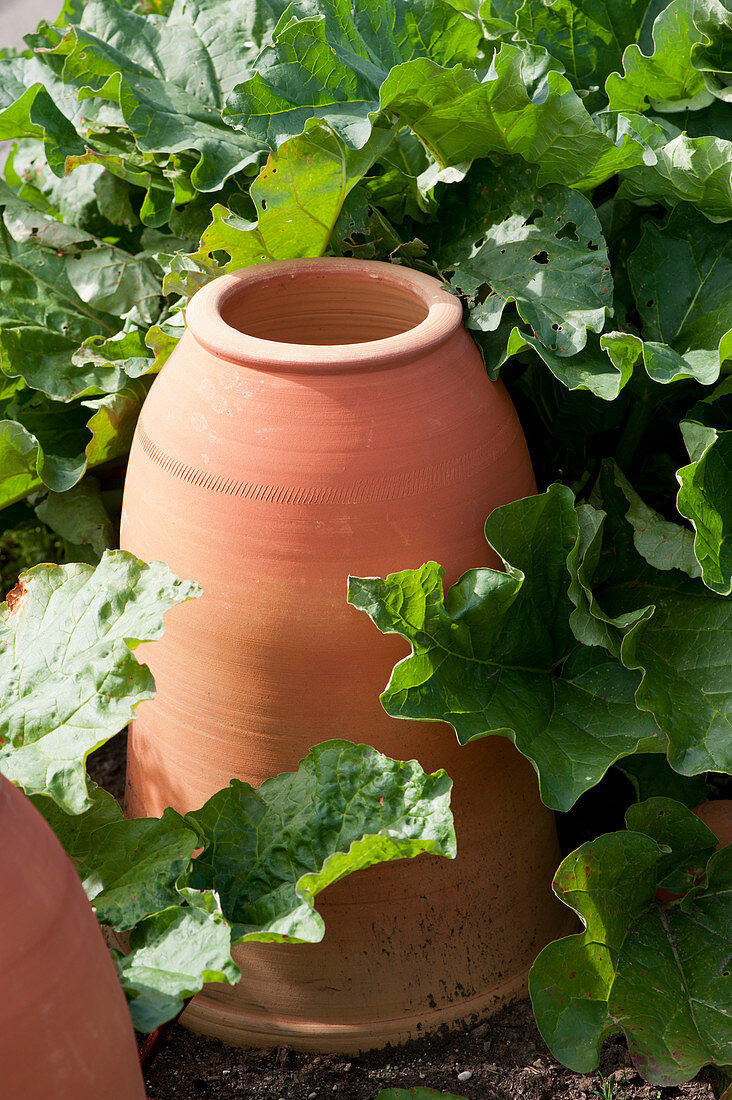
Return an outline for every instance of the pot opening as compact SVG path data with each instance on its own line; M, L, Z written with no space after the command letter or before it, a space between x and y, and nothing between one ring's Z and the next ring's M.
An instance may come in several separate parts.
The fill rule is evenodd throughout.
M278 277L243 284L240 291L221 303L220 316L225 323L245 335L280 343L316 346L343 345L371 342L395 336L413 329L429 316L429 304L416 291L374 275L354 278L341 269L337 272L311 273L309 278Z

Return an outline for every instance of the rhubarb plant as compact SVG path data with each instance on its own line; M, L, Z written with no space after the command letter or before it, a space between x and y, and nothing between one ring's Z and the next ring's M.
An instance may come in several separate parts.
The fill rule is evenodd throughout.
M106 553L99 565L39 565L24 575L1 608L0 673L4 721L0 772L23 788L55 831L76 868L100 924L128 936L129 951L113 951L136 1029L150 1032L175 1016L206 981L236 983L241 975L231 956L231 946L247 941L319 943L326 929L314 903L319 892L352 872L378 863L430 853L453 858L457 849L449 805L451 781L443 771L426 775L416 762L396 762L367 746L332 740L315 746L296 771L273 777L257 789L235 779L197 811L181 815L170 807L158 818L127 819L113 796L91 783L85 769L86 756L123 728L139 703L155 694L151 673L134 656L135 645L163 634L163 613L199 594L198 586L178 580L163 563L145 564L124 551Z
M627 831L605 835L573 852L560 866L555 881L556 894L581 917L586 931L545 947L533 968L529 985L542 1034L555 1054L576 1071L588 1072L596 1067L603 1036L620 1028L625 1032L635 1069L658 1085L673 1086L692 1078L704 1064L732 1064L732 1032L730 1028L730 960L732 956L732 844L716 852L717 837L687 809L672 799L654 798L631 807L627 817ZM668 905L657 899L659 886L677 898Z
M351 580L351 599L382 631L403 634L414 652L395 669L382 701L391 715L451 722L461 742L484 736L507 736L533 764L544 801L564 811L616 766L630 776L640 799L669 792L690 807L708 790L707 774L730 774L731 431L732 427L732 149L729 4L714 0L570 4L569 0L459 3L448 0L275 0L90 0L72 4L0 59L0 139L10 143L0 194L0 569L10 588L22 568L49 557L93 565L115 544L121 475L140 403L182 335L189 296L219 274L272 260L325 255L368 258L417 267L459 295L491 380L501 378L517 407L528 439L539 492L487 516L486 535L502 568L470 570L446 593L439 564L417 562L400 574ZM59 813L88 803L82 756L108 734L98 727L39 738L34 717L23 747L17 722L10 731L18 776L40 792L46 777ZM702 1035L686 1062L656 1043L633 1053L649 1079L663 1083L723 1054ZM577 1026L573 1056L591 1065L608 1018L609 993L593 1030ZM657 843L650 837L597 844L598 874L611 876L617 850ZM214 917L207 885L199 883L197 913ZM27 656L29 681L40 688L42 667ZM632 1002L622 1027L637 1041ZM537 1003L539 1023L552 1036L545 1002ZM79 757L64 756L76 736Z

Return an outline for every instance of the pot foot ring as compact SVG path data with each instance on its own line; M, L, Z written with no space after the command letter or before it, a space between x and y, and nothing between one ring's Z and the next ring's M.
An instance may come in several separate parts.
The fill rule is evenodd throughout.
M245 1011L238 1011L205 993L196 997L181 1018L181 1023L195 1033L215 1037L232 1046L263 1048L286 1046L293 1050L354 1055L389 1045L396 1045L431 1034L446 1026L450 1027L492 1014L509 1002L526 994L529 968L498 983L487 991L435 1009L426 1006L418 1014L392 1019L372 1020L348 1024L323 1023L263 1016L259 1018Z

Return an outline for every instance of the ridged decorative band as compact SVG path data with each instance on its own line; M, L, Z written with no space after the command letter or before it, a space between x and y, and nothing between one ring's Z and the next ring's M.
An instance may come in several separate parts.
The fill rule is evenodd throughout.
M136 438L146 456L175 479L182 480L208 491L252 500L289 505L342 504L381 502L424 493L441 488L482 468L496 457L496 434L472 450L454 458L436 464L378 478L361 479L348 485L333 487L315 487L276 485L240 481L197 469L167 454L153 442L139 423Z

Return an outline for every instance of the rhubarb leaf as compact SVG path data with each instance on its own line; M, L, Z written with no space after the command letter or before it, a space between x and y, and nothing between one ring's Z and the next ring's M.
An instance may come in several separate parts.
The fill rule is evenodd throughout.
M168 17L147 17L124 9L113 0L91 0L84 7L79 23L69 28L50 50L51 58L63 58L64 81L79 88L79 100L100 97L115 103L137 146L144 153L192 153L190 178L196 190L217 190L230 175L260 160L264 146L250 136L236 133L220 118L225 96L242 70L241 46L249 59L255 54L245 21L238 17L240 5L211 0L175 4ZM231 23L223 35L217 20L228 15ZM95 126L91 122L91 143L94 148Z
M718 377L720 365L732 352L732 299L727 291L732 276L732 244L726 226L713 224L688 205L680 203L660 226L646 219L640 241L628 260L628 271L643 326L643 340L666 344L689 365L699 381L709 385Z
M210 905L173 906L144 920L134 928L129 939L130 952L126 955L113 951L119 977L126 995L134 1027L141 1032L149 1032L178 1015L187 1000L200 991L206 982L220 982L235 985L240 977L240 971L231 958L231 927L218 910L213 899Z
M0 611L0 683L4 700L0 725L0 770L29 793L46 793L70 813L81 813L89 806L84 765L87 756L126 724L140 700L151 698L155 689L149 669L137 661L132 651L140 641L160 637L163 632L163 613L199 593L196 585L178 580L162 562L146 565L123 551L106 552L96 569L84 564L64 566L39 565L24 574Z
M178 283L176 289L189 293L207 281L198 272L210 270L210 277L267 261L323 255L347 195L363 176L390 137L388 132L377 132L363 149L356 151L349 149L327 123L316 121L308 122L302 134L289 140L270 155L267 163L251 187L250 194L258 213L258 220L252 223L217 204L212 210L213 220L203 233L198 251L188 258L193 270L193 281L185 287ZM226 263L217 262L214 255L223 251L230 257Z
M612 118L603 128L592 118L564 75L546 65L537 69L536 51L504 42L493 58L489 69L484 74L458 65L445 69L429 59L417 59L393 69L380 90L381 109L411 127L441 166L459 166L464 172L474 159L493 153L519 155L528 163L540 165L539 184L554 183L585 188L597 185L622 169L631 167L654 155L629 125Z
M714 96L706 89L704 77L692 64L692 52L694 45L703 39L695 20L704 12L723 7L715 0L673 0L658 15L653 26L653 51L647 56L636 43L629 44L623 54L623 73L613 72L605 83L611 111L643 112L651 106L658 111L668 110L679 111L684 108L699 109L712 102Z
M368 613L383 633L399 633L411 643L412 655L396 665L381 702L393 717L447 721L453 726L461 743L492 734L506 736L532 762L538 774L542 800L553 809L568 809L581 794L596 784L612 762L634 751L664 747L657 726L638 711L633 698L640 678L600 652L577 646L570 627L570 576L581 548L579 525L572 494L565 486L554 485L546 493L495 509L485 525L488 541L504 560L505 572L486 568L469 570L443 597L443 570L435 562L384 578L350 578L349 602Z
M676 569L661 573L648 564L635 549L633 528L625 517L630 505L611 464L604 465L597 491L605 513L593 539L594 569L578 570L581 588L572 589L577 607L572 618L573 632L587 644L602 646L611 654L618 655L625 668L639 672L642 678L635 694L638 707L651 713L668 741L668 760L674 769L684 775L695 775L708 771L732 772L732 687L728 673L732 603Z
M603 0L596 2L561 0L543 0L537 4L526 0L517 12L516 25L525 38L547 49L552 56L562 62L566 72L576 89L596 90L602 88L610 73L620 68L624 46L637 40L646 22L650 5L646 0Z
M326 929L313 901L321 890L356 870L378 863L428 852L454 858L456 845L449 803L452 782L442 770L427 776L415 762L395 762L367 746L332 740L314 747L295 773L284 773L263 783L258 789L236 780L185 819L203 835L203 850L194 862L189 884L197 890L214 890L221 898L222 910L233 925L233 942L256 941L320 942Z
M537 339L556 357L572 356L586 345L588 327L599 334L612 303L612 280L607 249L597 217L589 201L574 190L554 185L538 188L534 173L514 165L496 168L485 162L476 166L465 183L454 186L444 203L440 229L443 244L438 259L442 271L453 271L448 280L472 304L469 326L493 332L499 325L506 305L512 302Z
M695 531L694 550L705 585L721 595L729 595L732 590L732 502L729 491L732 474L732 431L721 431L690 420L683 421L681 425L691 462L677 471L680 488L677 498L677 506L680 513L692 522Z
M272 148L301 133L310 118L324 119L341 139L356 149L366 144L371 131L371 118L379 111L379 88L392 68L417 57L430 57L440 64L475 61L481 34L478 24L442 0L396 0L388 5L379 0L363 0L356 7L338 0L321 0L303 17L298 17L296 4L274 30L273 43L260 53L254 75L233 89L223 113L224 119Z
M185 824L181 816L168 807L161 818L126 819L118 803L109 793L90 784L90 808L80 814L70 814L45 795L34 795L33 800L53 829L74 864L99 922L121 931L129 931L142 920L172 906L183 904L183 899L176 887L177 880L188 870L193 852L199 842L198 834Z
M529 988L539 1029L554 1055L576 1072L590 1073L596 1068L603 1038L620 1027L627 1037L634 1067L645 1079L657 1086L675 1086L692 1078L706 1064L728 1065L732 1060L728 971L732 940L732 844L713 855L716 838L688 809L668 799L658 798L630 809L627 832L611 833L580 847L563 861L553 883L558 897L582 918L585 932L554 942L542 951L530 973ZM706 866L706 881L690 890L680 902L665 906L655 899L659 883L688 889L692 879L688 868Z
M694 537L692 532L687 528L666 520L657 512L648 506L635 491L616 465L614 475L616 486L621 490L629 505L625 517L633 529L633 544L639 555L654 568L666 572L672 569L678 569L692 577L701 576L701 570L694 551Z
M712 222L727 221L732 218L732 142L715 136L690 137L682 133L667 143L654 148L655 160L654 165L639 165L625 170L617 199L627 198L646 203L655 200L670 208L680 202L692 203Z

